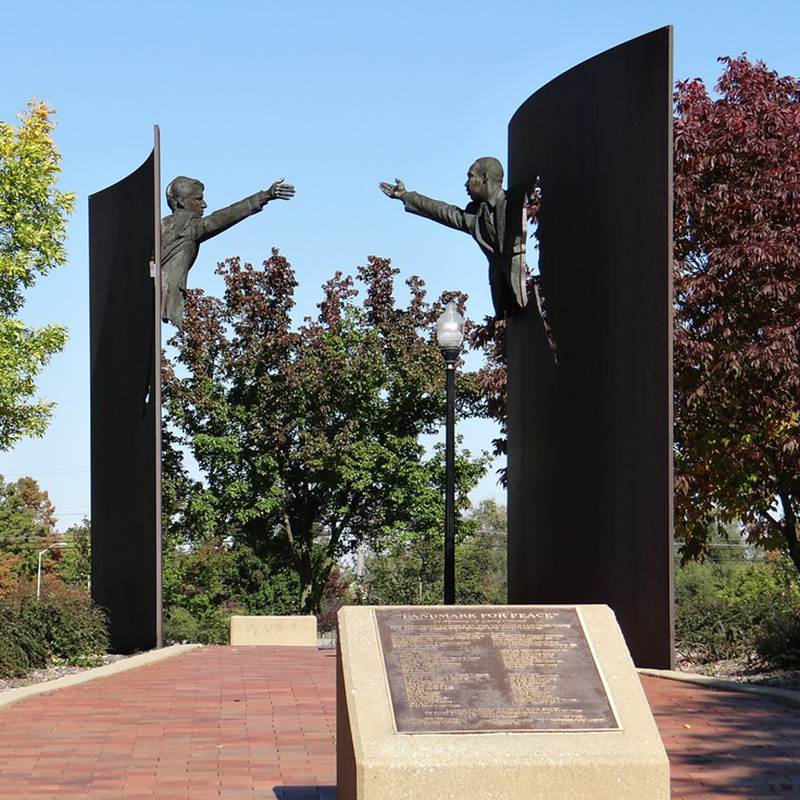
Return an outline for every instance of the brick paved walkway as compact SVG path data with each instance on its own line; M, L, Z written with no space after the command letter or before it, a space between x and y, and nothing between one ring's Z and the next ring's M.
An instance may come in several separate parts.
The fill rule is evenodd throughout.
M672 797L693 800L728 800L732 798L800 798L800 710L749 694L717 690L678 681L642 676L642 682L670 760Z
M36 698L0 710L0 798L57 798L61 800L205 800L218 797L244 800L335 800L335 659L333 651L302 648L236 648L214 647L193 651L173 659ZM642 680L671 759L673 798L696 800L743 798L800 798L800 712L748 695L715 691L683 683L647 677Z

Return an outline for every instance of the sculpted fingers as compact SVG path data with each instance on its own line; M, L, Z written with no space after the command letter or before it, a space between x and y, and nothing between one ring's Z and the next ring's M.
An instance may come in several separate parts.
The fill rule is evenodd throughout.
M285 178L280 178L273 183L267 191L267 193L270 199L282 199L287 200L294 196L295 192L295 188L293 185L284 183Z
M380 182L379 186L383 193L392 198L401 198L406 191L404 183L397 177L394 185L387 182Z

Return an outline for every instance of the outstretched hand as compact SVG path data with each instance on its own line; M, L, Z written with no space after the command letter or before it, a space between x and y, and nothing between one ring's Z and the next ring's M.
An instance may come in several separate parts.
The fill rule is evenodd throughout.
M284 178L280 178L273 183L266 192L268 201L276 199L287 200L291 199L295 193L295 189L293 185L287 184L284 183Z
M406 192L406 188L403 182L399 178L395 178L395 185L387 182L380 182L379 187L384 194L391 198L398 199L402 199Z

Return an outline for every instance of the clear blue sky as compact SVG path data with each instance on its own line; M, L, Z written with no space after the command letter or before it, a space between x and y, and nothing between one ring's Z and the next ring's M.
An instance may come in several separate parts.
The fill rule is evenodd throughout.
M401 205L380 195L376 182L402 177L410 188L461 204L466 169L476 156L506 156L506 126L513 112L532 92L568 68L612 46L666 24L675 25L675 78L702 77L711 85L719 74L716 56L747 53L782 73L800 74L798 0L673 2L498 2L442 1L303 3L245 0L234 3L45 2L4 5L0 37L5 79L0 84L0 119L11 120L32 96L58 108L57 142L63 156L62 189L76 192L79 206L69 226L69 264L46 277L29 295L23 318L33 326L57 321L69 327L71 341L40 379L40 395L59 403L48 434L0 454L0 473L10 480L29 473L52 495L62 529L89 513L89 404L87 196L129 174L149 153L154 122L162 127L162 177L184 174L203 179L210 209L225 205L284 176L298 188L294 201L276 204L204 246L189 283L215 292L214 263L231 254L259 263L277 245L295 266L299 281L297 317L315 313L320 285L337 269L351 271L371 253L391 258L405 276L415 273L425 278L432 297L449 288L469 292L468 312L476 318L490 312L485 260L469 238L403 213ZM488 449L495 429L488 422L461 425L471 450ZM490 474L473 497L503 497Z

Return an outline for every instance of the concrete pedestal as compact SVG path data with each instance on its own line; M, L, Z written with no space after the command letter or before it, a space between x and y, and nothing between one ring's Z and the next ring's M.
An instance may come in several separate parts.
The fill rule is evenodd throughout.
M576 606L583 628L619 725L617 730L453 733L398 733L374 607L343 607L339 613L339 643L337 677L337 800L465 800L669 800L669 766L664 748L615 617L607 606ZM502 611L503 607L448 607L466 612ZM432 612L443 607L416 608L407 610Z
M304 616L232 616L230 620L230 645L307 646L316 646L317 638L316 618L312 615Z

